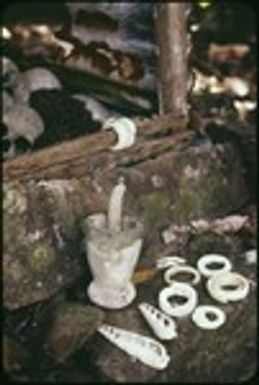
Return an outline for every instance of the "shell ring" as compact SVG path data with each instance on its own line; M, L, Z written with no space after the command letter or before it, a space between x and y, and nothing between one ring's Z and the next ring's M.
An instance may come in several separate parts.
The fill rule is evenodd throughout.
M209 305L201 305L196 308L192 314L192 319L195 324L199 327L203 329L210 330L217 329L224 324L226 320L226 316L223 310L215 306ZM214 319L210 319L209 315L212 314Z
M222 303L226 303L240 300L244 298L248 295L249 291L249 282L246 278L241 275L237 273L231 272L224 272L216 275L210 278L207 282L207 287L208 291L213 298L218 301Z
M175 282L169 287L167 287L161 290L158 297L159 307L167 314L174 317L183 317L189 315L194 309L197 305L198 300L198 296L196 291L193 287L186 283L179 282ZM188 301L181 304L171 304L169 300L173 296L178 296L183 297Z
M197 267L200 273L207 278L209 278L213 276L222 272L227 272L231 270L232 269L232 265L230 261L225 256L216 254L209 254L205 255L200 258L199 259L197 263ZM221 267L215 268L213 268L209 266L213 264L217 264Z
M110 148L114 151L122 150L127 148L131 146L135 143L137 131L136 125L135 125L134 121L128 118L124 117L112 117L107 120L104 123L102 128L106 130L106 129L110 129L114 130L118 137L118 142L113 146Z
M200 282L201 276L200 278L200 273L194 268L190 266L176 266L178 265L170 267L168 270L167 269L164 275L165 282L170 285L174 283L175 281L173 278L173 276L177 275L179 273L187 273L193 275L193 278L189 284L196 285Z

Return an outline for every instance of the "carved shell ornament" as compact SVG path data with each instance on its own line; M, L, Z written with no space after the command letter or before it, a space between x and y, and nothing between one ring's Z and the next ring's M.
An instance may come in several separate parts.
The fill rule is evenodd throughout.
M248 280L240 274L232 272L223 272L218 274L211 277L207 282L207 287L208 291L212 298L219 302L223 303L234 302L243 299L248 295L250 286Z
M172 266L168 269L166 271L164 275L165 282L170 285L174 283L177 279L175 279L175 276L180 273L186 273L192 275L193 278L192 279L189 284L196 285L200 282L201 278L200 274L196 269L191 266L183 265L175 265L177 266Z
M110 129L114 130L118 137L118 141L117 144L110 148L114 151L117 151L125 149L131 146L135 143L137 131L136 125L135 125L134 121L128 118L124 117L112 117L105 121L103 125L103 129Z
M97 330L107 339L125 352L134 357L143 363L157 370L162 370L166 368L169 363L170 358L165 348L162 344L155 340L149 337L143 336L137 333L113 326L103 324Z
M192 312L197 305L198 299L197 291L190 285L186 283L179 282L175 282L169 287L164 288L160 291L158 299L160 309L170 316L175 317L184 317L192 313ZM186 301L182 304L176 304L175 302L173 305L169 299L173 298L175 296L183 297Z
M215 306L209 305L201 305L196 308L192 314L192 319L193 321L199 328L208 330L212 330L217 329L222 326L225 322L226 321L226 317L225 312L221 309Z
M182 265L186 263L186 259L183 258L178 256L164 256L166 257L159 258L156 263L156 268L160 270L166 269L170 267L175 266Z
M176 324L174 320L170 317L155 307L150 304L144 302L140 304L139 303L138 307L143 316L155 335L157 337L162 340L170 340L177 337Z
M232 265L229 259L222 255L214 254L208 254L199 258L198 262L197 263L197 267L199 271L204 277L208 278L222 272L227 272L231 270L232 269ZM218 266L217 268L212 268L213 264L219 265Z

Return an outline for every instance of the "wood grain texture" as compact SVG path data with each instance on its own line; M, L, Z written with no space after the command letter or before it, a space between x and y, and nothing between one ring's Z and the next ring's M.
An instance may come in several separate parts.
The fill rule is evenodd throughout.
M157 136L162 136L171 132L183 132L187 124L187 119L178 117L173 114L168 114L152 119L135 119L138 135L136 144L127 150L116 152L111 151L110 148L116 142L115 135L112 131L102 131L96 134L85 136L40 150L34 153L23 155L11 160L7 160L4 164L3 171L4 180L9 180L28 178L33 176L47 178L66 178L82 176L91 171L97 164L102 168L107 167L109 168L116 164L130 162L130 157L133 163L144 157L155 156L162 150L174 144L173 138L164 140L154 139ZM149 142L145 141L150 138ZM190 135L189 131L186 135Z
M159 95L159 105L160 113L173 112L185 116L187 115L187 95L188 89L187 82L188 78L187 63L187 33L186 28L185 3L160 3L155 6L155 15L156 34L158 46L158 77L160 82L158 91Z

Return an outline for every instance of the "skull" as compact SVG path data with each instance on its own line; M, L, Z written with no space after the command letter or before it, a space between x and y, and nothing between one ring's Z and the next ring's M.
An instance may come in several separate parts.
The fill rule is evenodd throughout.
M13 88L17 83L19 76L20 73L18 68L14 62L8 58L7 57L3 57L2 60L2 69L3 87L6 88Z
M22 73L22 79L26 85L30 93L42 89L61 89L62 87L60 82L56 76L50 71L44 68L40 67L37 67L30 69Z
M33 109L27 106L14 103L11 107L4 111L3 118L3 127L7 127L7 133L4 133L3 138L3 146L4 158L10 158L14 156L26 147L32 146L37 137L41 135L44 130L44 124L42 119L40 115Z
M9 94L9 96L15 99L20 103L25 104L29 101L29 90L22 75L19 70L15 63L7 57L2 57L2 70L3 84L3 88L5 92ZM8 95L5 95L6 100Z

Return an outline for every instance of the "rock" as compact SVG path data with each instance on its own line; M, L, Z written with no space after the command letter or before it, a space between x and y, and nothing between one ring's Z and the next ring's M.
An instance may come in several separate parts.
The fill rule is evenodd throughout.
M54 316L54 320L46 341L44 347L47 353L60 363L64 362L69 357L77 350L81 348L89 338L93 335L104 320L104 312L101 310L93 306L87 306L76 303L65 303L57 307Z
M202 234L193 235L192 237L186 246L185 251L186 255L192 258L198 258L206 254L220 254L224 255L228 257L234 254L242 254L242 244L241 239L234 235L222 235L213 233L213 232L208 231Z
M171 208L171 213L173 219L182 222L196 218L214 218L231 210L237 209L243 203L248 199L248 194L243 176L244 171L241 163L233 147L229 144L224 144L213 145L209 142L199 146L192 146L181 153L175 155L175 172L171 179L175 178L175 174L178 175L177 186L175 190L173 206Z
M23 346L11 337L4 335L3 338L3 367L6 372L10 374L11 373L19 371L23 368L25 363L26 359L28 359L28 354L25 350Z
M130 356L110 342L106 340L102 336L98 337L98 342L96 342L92 352L92 358L94 363L104 376L115 382L123 382L121 383L136 382L141 383L146 382L156 375L157 371L154 369L145 365L139 361L135 360ZM119 311L108 313L106 323L123 328L145 335L153 336L149 332L143 321L139 312L135 307L136 306Z
M249 200L249 194L244 176L244 168L233 146L228 143L213 145L209 140L198 145L189 145L180 151L176 150L152 160L128 168L125 177L128 182L129 192L133 197L132 201L128 198L130 209L145 221L145 241L147 258L151 258L160 252L165 240L173 248L172 252L180 253L188 238L189 231L185 231L192 221L200 219L211 220L227 215L243 206ZM164 180L164 185L155 189L150 181L150 176L155 174ZM170 233L162 233L172 225L177 231Z
M64 191L56 191L49 193L36 183L32 182L23 184L17 182L4 184L3 241L4 250L3 263L3 272L4 288L3 292L4 304L8 309L16 309L48 298L66 285L74 281L82 272L79 255L75 255L74 250L78 250L78 241L75 229L75 215L70 205L63 202Z
M143 220L145 231L145 241L140 264L152 263L156 255L160 254L165 246L161 237L162 231L172 224L178 226L177 242L170 242L168 247L175 246L171 252L177 253L181 251L188 240L188 232L182 231L191 222L199 219L210 220L222 217L242 207L249 198L244 177L244 169L238 155L229 143L213 145L210 141L198 145L190 144L180 150L169 151L155 158L116 170L96 170L94 179L88 175L78 179L42 180L38 182L32 180L21 183L5 185L4 212L4 305L13 309L48 298L65 285L74 281L80 273L86 272L86 262L83 256L85 250L79 248L83 238L80 220L91 213L107 211L107 201L115 179L122 170L127 182L128 193L124 211ZM161 187L154 188L151 178L152 175L160 175L164 183ZM102 192L96 193L94 184L102 187Z

